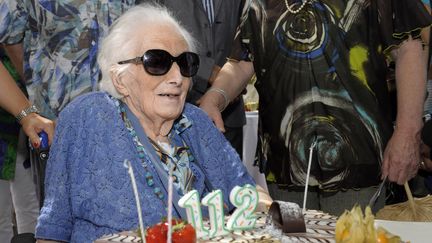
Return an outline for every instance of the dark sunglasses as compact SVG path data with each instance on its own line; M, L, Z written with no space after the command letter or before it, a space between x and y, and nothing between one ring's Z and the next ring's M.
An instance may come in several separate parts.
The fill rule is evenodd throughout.
M181 75L185 77L190 77L194 76L197 72L199 67L199 57L196 53L190 52L185 52L174 58L171 54L164 50L156 49L152 49L145 52L142 57L138 57L131 59L123 61L118 62L118 64L125 64L129 63L140 64L142 63L146 72L150 74L150 75L159 76L166 74L172 66L173 62L176 62L180 69Z

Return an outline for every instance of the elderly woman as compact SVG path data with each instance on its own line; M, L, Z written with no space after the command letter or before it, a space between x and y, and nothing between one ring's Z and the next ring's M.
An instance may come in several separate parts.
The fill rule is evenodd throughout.
M144 222L147 226L157 223L167 216L167 185L169 168L173 168L174 186L174 217L185 218L185 211L177 205L178 199L193 188L202 196L215 189L222 189L227 211L234 209L229 200L229 192L237 185L254 184L253 179L249 176L237 154L203 111L184 102L191 83L190 77L196 74L199 62L192 37L164 8L148 4L134 7L118 19L101 45L98 59L102 74L101 89L107 92L94 92L75 99L60 115L46 173L46 196L36 230L36 237L41 241L91 242L105 234L138 228L138 219L135 201L130 179L123 163L125 159L130 161L134 170L141 203Z

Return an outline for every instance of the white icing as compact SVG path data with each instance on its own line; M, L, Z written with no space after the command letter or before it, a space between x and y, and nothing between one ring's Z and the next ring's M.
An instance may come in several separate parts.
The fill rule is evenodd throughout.
M323 217L323 221L331 224L335 223L336 217L317 211L305 211L304 216L306 222L320 222L314 226L307 224L307 232L305 233L283 234L281 230L275 227L270 218L265 214L261 213L257 213L257 221L254 229L249 231L239 230L232 231L230 234L223 236L217 236L206 240L202 239L198 239L197 243L220 242L279 242L283 243L304 242L320 242L324 243L329 242L335 242L334 237L335 231L335 227L323 226L321 228L320 224L322 223L318 217ZM99 243L120 242L119 238L110 236L108 241L105 237L102 242L101 240L95 241ZM295 215L299 210L292 210L292 214ZM209 221L204 221L204 225L209 225ZM126 232L127 234L132 235L133 233ZM230 217L226 217L226 220Z

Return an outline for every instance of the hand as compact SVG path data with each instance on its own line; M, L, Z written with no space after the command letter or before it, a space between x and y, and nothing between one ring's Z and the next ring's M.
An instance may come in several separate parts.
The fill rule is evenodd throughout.
M50 145L53 139L55 123L54 122L39 115L35 113L32 113L27 116L23 118L20 122L24 131L29 138L33 146L33 147L38 148L40 145L40 140L38 135L41 131L45 131L47 133Z
M256 187L258 193L259 199L258 204L256 210L258 212L268 212L269 209L273 201L273 200L269 194L269 192L260 186L258 184Z
M382 178L387 177L389 181L395 182L401 185L416 175L419 167L420 157L420 138L419 134L414 134L402 131L399 131L396 129L393 134L386 147L384 154L382 166Z
M220 104L220 99L224 99L223 98L219 93L215 92L206 92L197 102L197 103L201 109L205 111L215 124L215 125L221 132L225 132L224 124L220 110L218 106L219 102ZM226 101L221 101L224 102Z

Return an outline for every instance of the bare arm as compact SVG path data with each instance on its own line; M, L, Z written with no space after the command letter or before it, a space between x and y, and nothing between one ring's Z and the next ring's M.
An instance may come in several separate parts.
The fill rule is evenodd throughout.
M219 72L210 90L206 92L204 96L200 100L200 108L207 112L210 117L215 123L216 127L223 132L225 131L223 121L221 116L221 112L227 104L224 97L220 92L215 92L211 90L220 89L224 91L228 102L232 100L239 95L246 86L248 82L254 74L254 70L252 62L239 61L241 62L232 61L228 61L222 68Z
M399 48L392 53L396 59L397 106L398 106L395 129L385 149L382 168L383 177L387 176L389 180L397 183L402 184L416 175L420 159L420 134L422 126L422 117L426 86L426 63L421 41L409 39L403 43Z
M11 77L9 73L2 63L0 63L0 75L1 79L0 86L0 106L2 107L11 114L16 115L22 110L30 105L28 100L16 84L12 77Z
M17 44L11 45L5 45L3 46L6 51L6 52L12 63L16 69L21 78L24 79L24 75L23 58L24 54L23 49L23 44L21 43Z
M19 88L7 70L0 61L0 107L4 108L6 111L15 116L19 114L22 110L30 106L30 103L26 97ZM29 137L35 147L38 147L40 142L39 141L38 133L44 130L48 135L50 143L53 137L54 131L54 124L53 122L34 113L31 113L20 121L24 131Z
M432 171L432 158L430 157L431 153L431 148L426 145L422 143L421 148L421 152L422 156L423 164L420 168L428 171ZM421 37L425 44L425 56L427 62L431 53L429 49L430 35L430 27L429 27L422 29L421 36ZM432 82L432 68L429 67L428 77L428 81L426 82ZM429 93L427 98L426 101L430 104L432 104L431 99L432 101L432 93ZM425 109L426 113L428 113L432 112L432 107L426 107L425 105ZM431 9L429 5L425 4L425 6L429 13L431 13Z

